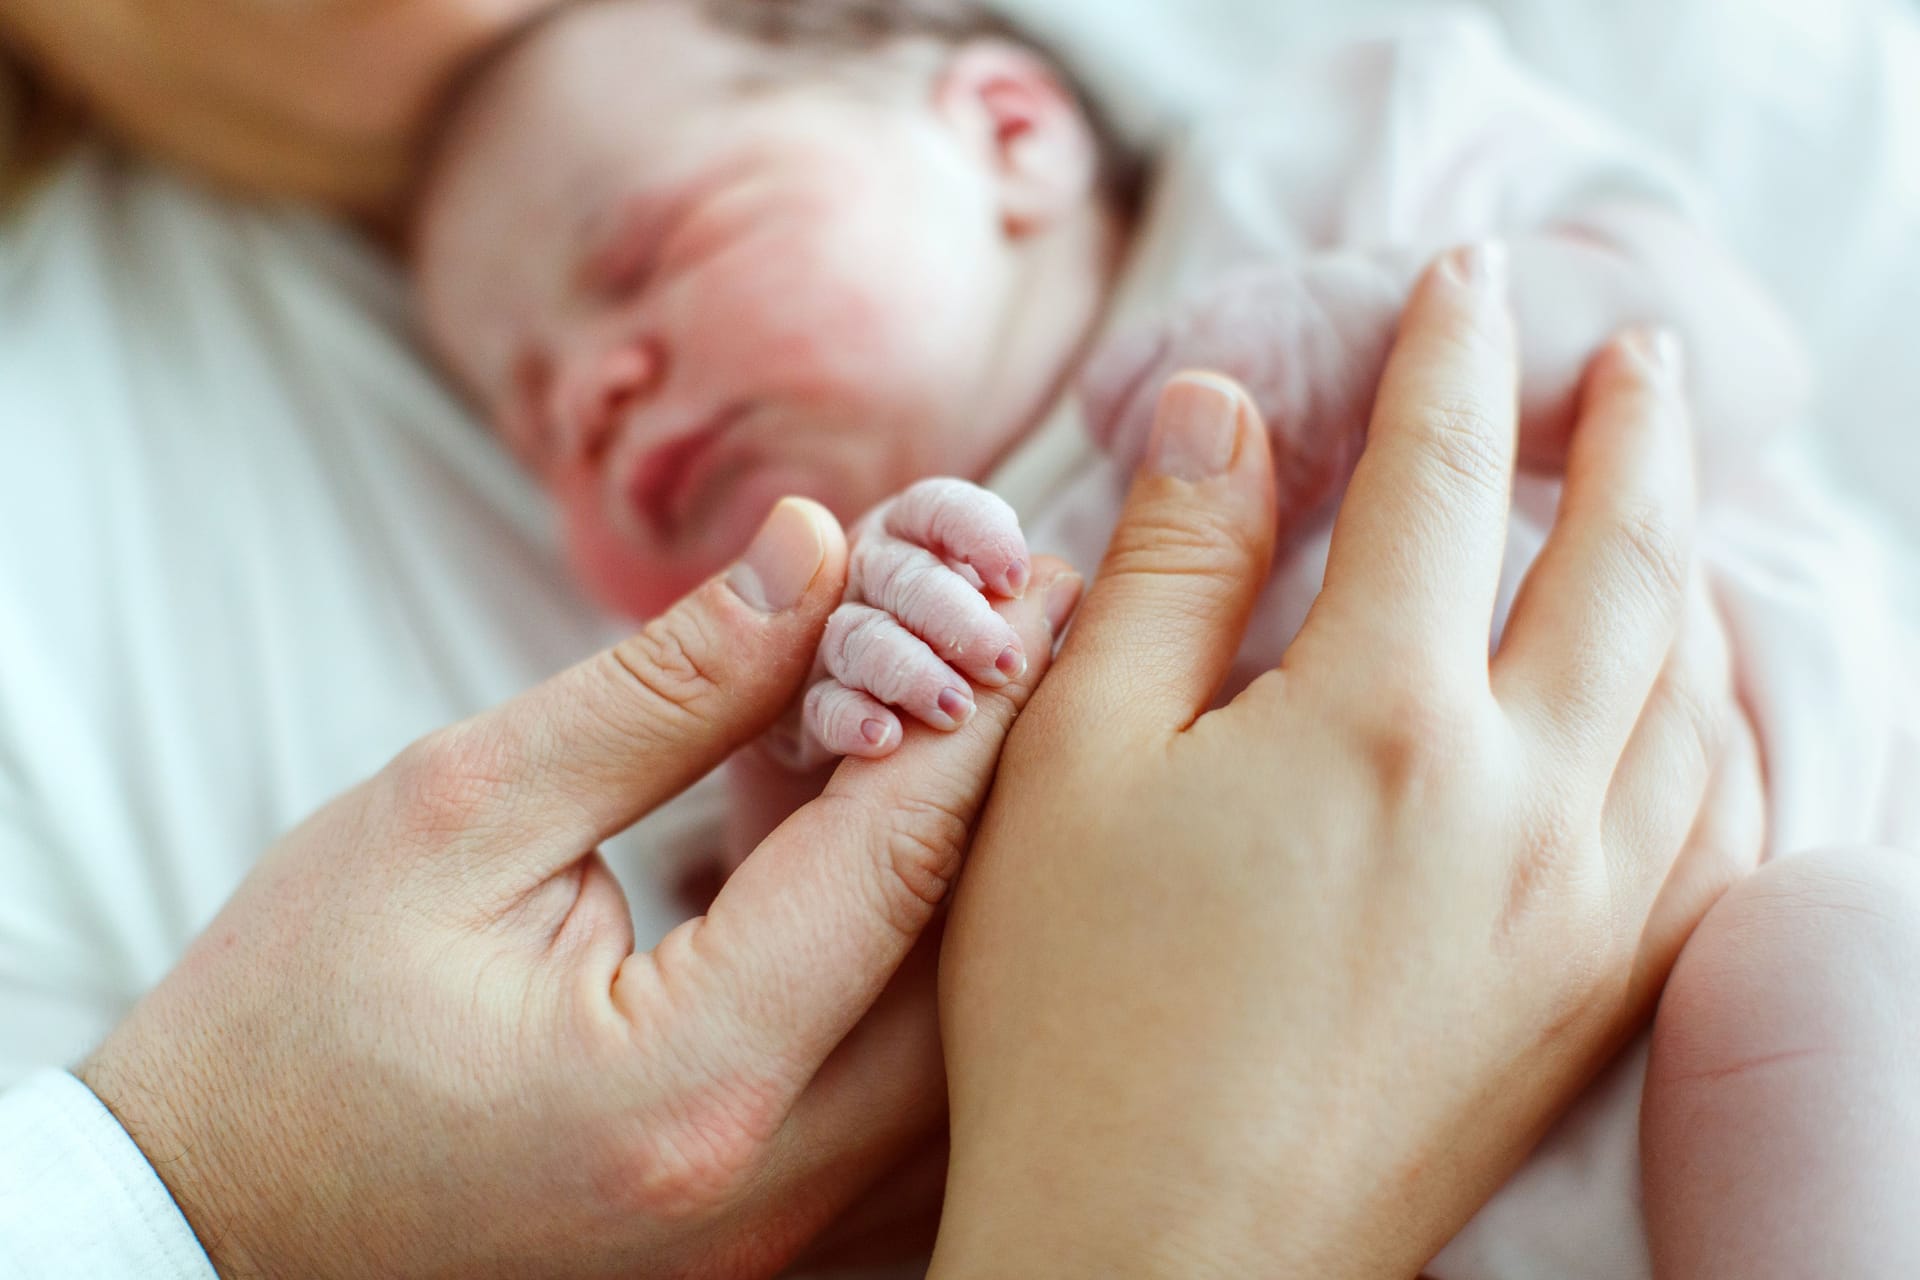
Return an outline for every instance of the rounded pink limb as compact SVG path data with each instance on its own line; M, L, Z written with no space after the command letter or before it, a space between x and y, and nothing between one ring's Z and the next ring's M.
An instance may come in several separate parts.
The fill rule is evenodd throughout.
M1809 1276L1887 1277L1920 1275L1920 1218L1912 1208L1920 1183L1920 857L1884 851L1853 850L1800 856L1769 864L1725 896L1693 935L1668 984L1657 1016L1642 1116L1645 1203L1656 1274L1666 1280L1800 1280Z

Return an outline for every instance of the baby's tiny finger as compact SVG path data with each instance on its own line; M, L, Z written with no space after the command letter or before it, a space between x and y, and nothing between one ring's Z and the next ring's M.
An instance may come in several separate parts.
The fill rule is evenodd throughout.
M829 679L817 683L809 691L804 702L804 722L807 732L826 749L836 755L875 759L886 757L897 748L903 737L901 725L893 712L862 691L848 687L837 680Z
M848 687L864 690L882 703L900 709L933 728L946 732L961 727L972 717L976 706L971 688L960 674L939 658L925 642L901 625L891 614L864 605L844 604L831 617L820 651L830 674Z
M851 573L860 586L862 601L895 616L906 629L923 639L935 654L984 686L996 688L1024 674L1028 662L1016 630L994 610L986 597L928 549L892 538L867 538L856 547Z
M1031 562L1016 512L999 496L966 481L942 478L917 482L886 507L882 526L892 536L926 547L938 557L971 567L989 591L1011 598L1021 598L1031 579Z

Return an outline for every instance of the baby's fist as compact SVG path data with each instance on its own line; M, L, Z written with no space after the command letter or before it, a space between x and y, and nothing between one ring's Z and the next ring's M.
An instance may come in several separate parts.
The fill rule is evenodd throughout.
M1032 576L1029 555L1016 515L1002 499L975 485L951 478L921 481L868 516L853 531L847 599L829 621L820 656L829 677L810 689L803 708L804 734L833 754L877 758L893 752L904 735L897 711L944 732L958 728L974 714L973 682L995 689L1026 673L1027 658L1018 634L993 608L988 597L1019 598Z

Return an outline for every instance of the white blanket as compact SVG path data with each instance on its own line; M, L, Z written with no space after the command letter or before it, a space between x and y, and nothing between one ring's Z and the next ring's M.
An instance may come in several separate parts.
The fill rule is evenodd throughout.
M565 584L537 495L431 378L410 347L392 271L344 235L295 211L234 207L145 167L87 150L0 231L0 1088L38 1066L72 1062L160 978L273 838L413 736L494 703L614 634ZM1828 380L1816 427L1834 463L1920 538L1920 366L1909 358L1920 291L1920 36L1908 11L1881 0L1501 0L1513 44L1548 75L1671 148L1717 196L1723 228L1801 317ZM1149 114L1260 71L1280 44L1381 17L1387 0L1020 0L1091 51ZM671 920L640 851L623 864L644 940Z
M1911 602L1920 603L1920 279L1920 21L1912 4L1891 0L1483 0L1475 6L1499 19L1515 52L1543 75L1677 161L1697 178L1712 202L1716 229L1765 280L1796 317L1815 355L1822 390L1811 423L1822 456L1846 484L1870 500L1904 550ZM1093 71L1128 103L1143 126L1228 93L1278 63L1283 49L1377 29L1400 16L1462 5L1431 0L1342 0L1007 0L1011 8L1088 56Z

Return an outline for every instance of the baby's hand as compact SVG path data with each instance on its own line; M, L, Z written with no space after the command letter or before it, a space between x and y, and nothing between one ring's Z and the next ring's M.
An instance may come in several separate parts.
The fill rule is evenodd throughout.
M891 754L904 734L896 710L942 732L957 729L973 715L975 704L970 681L995 689L1024 674L1028 661L1016 631L992 609L988 595L1017 599L1025 593L1031 573L1026 543L1014 511L996 495L960 479L936 479L919 482L869 515L853 530L847 599L830 619L819 656L829 677L810 689L803 708L803 735L833 754L875 758Z
M1171 376L1188 369L1224 373L1249 389L1272 434L1282 533L1288 533L1338 495L1362 449L1371 404L1404 297L1396 292L1392 276L1364 257L1325 254L1299 262L1267 262L1235 270L1173 310L1162 323L1124 335L1097 351L1080 382L1090 428L1101 446L1124 463L1135 464L1145 453L1160 392Z

